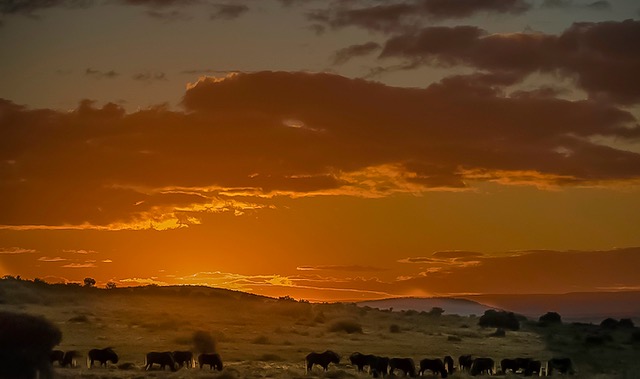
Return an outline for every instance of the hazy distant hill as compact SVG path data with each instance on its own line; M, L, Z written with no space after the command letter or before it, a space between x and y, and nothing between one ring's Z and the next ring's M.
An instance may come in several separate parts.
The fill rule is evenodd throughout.
M640 318L640 291L627 291L623 292L591 292L560 294L520 295L483 295L469 296L465 298L490 306L508 310L533 318L537 318L547 312L552 311L559 313L564 320L599 322L608 317L619 318Z
M409 297L405 298L394 298L361 302L357 303L360 306L368 306L373 308L384 309L393 308L394 311L408 310L425 311L429 311L434 307L439 307L445 310L445 314L456 314L464 316L468 316L473 314L478 315L482 315L487 309L491 309L491 307L467 299L438 297L436 298L422 298Z

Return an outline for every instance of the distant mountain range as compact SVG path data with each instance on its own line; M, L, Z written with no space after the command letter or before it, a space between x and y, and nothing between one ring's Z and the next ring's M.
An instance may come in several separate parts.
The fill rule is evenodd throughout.
M358 306L368 306L373 308L386 309L392 308L396 311L409 310L428 311L435 307L439 307L445 310L445 314L456 314L467 316L472 314L481 315L488 309L498 309L511 311L535 319L544 314L551 311L559 313L565 321L599 322L608 317L617 318L635 318L636 324L640 324L640 291L623 291L621 292L582 292L563 294L548 294L500 295L478 295L459 297L444 297L422 298L409 297L403 298L396 298L359 302Z

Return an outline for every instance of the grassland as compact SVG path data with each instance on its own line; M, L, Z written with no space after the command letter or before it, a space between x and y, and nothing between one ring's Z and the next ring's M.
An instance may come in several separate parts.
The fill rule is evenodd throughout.
M495 330L478 327L478 318L453 315L430 316L423 312L395 312L359 307L353 304L312 304L284 299L279 300L224 290L201 287L148 287L104 289L34 283L28 281L0 280L0 302L3 310L42 315L56 324L64 332L60 350L79 350L86 358L86 352L92 348L113 347L120 356L119 365L127 362L132 369L122 370L113 365L106 369L88 369L82 359L78 368L56 368L56 375L61 378L305 378L304 357L311 351L335 350L343 357L340 365L331 367L327 374L315 369L311 376L334 378L366 377L348 363L348 355L356 351L393 357L412 357L416 362L425 357L458 356L462 354L491 357L499 362L502 358L527 357L546 360L554 356L569 356L575 361L581 377L596 378L640 378L640 343L632 341L631 336L637 329L603 331L595 325L567 325L540 327L534 322L524 322L520 331L508 331L505 338L488 337ZM143 371L145 352L192 349L192 337L195 331L206 331L215 337L218 351L224 360L225 368L222 373L196 369L183 369L175 372ZM361 327L362 332L348 333L338 326L340 322ZM586 344L585 337L603 335L602 343ZM464 378L467 374L454 374L453 378Z

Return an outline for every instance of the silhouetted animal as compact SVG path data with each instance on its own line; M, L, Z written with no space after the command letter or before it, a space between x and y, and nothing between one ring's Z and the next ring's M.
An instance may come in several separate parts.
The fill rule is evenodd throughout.
M66 366L72 367L76 367L76 362L75 364L76 359L74 359L81 356L81 355L78 351L72 350L64 353L64 356L62 362L62 367L68 367Z
M115 352L111 347L109 347L102 349L94 349L90 350L87 357L87 361L91 363L88 364L89 367L93 367L95 361L99 361L101 366L107 366L107 362L109 361L115 365L118 361L118 356Z
M532 359L530 358L517 358L515 359L503 359L501 362L501 367L502 371L506 374L508 370L511 370L514 374L520 370L525 371L528 367Z
M167 365L172 371L176 371L176 363L174 358L172 352L150 352L146 354L146 359L145 370L149 370L154 364L160 365L163 371Z
M222 372L223 364L220 355L216 353L208 354L205 353L198 356L198 361L200 369L202 369L203 365L210 365L211 370L215 369Z
M469 371L471 368L473 361L472 355L461 355L458 360L460 369L462 371Z
M562 374L568 374L572 375L575 373L572 362L570 358L554 358L548 361L548 375L552 375L556 371Z
M64 351L60 350L52 350L49 356L51 364L58 362L58 363L61 367L63 363L64 354Z
M374 378L378 378L380 376L384 376L388 375L389 357L374 356L371 360L369 365L370 369L370 373L372 374Z
M311 371L314 364L320 365L326 372L330 363L338 364L340 360L340 356L336 353L332 351L328 350L326 352L320 353L313 352L308 354L306 358L307 371Z
M540 375L541 367L541 362L538 360L531 360L528 365L524 372L524 376L531 376L535 373L538 377Z
M471 366L470 373L473 376L481 374L486 374L493 375L495 363L494 363L493 359L489 358L475 358Z
M179 366L180 367L184 367L185 365L188 367L192 367L193 355L194 354L190 351L174 351L173 354L175 361Z
M371 369L371 364L372 360L376 357L373 355L368 355L362 354L358 352L355 352L349 356L349 361L350 359L351 364L357 366L357 371L359 372L363 372L365 366L369 366Z
M418 374L421 376L428 370L433 372L435 374L440 374L442 378L447 378L447 371L445 370L445 366L442 360L438 358L434 359L422 359L420 362L420 369Z
M455 370L454 365L454 361L452 357L450 356L445 356L444 359L444 363L446 367L449 374L453 374Z
M391 358L389 361L389 372L392 376L396 369L403 371L404 375L408 375L411 377L416 377L415 364L412 358Z

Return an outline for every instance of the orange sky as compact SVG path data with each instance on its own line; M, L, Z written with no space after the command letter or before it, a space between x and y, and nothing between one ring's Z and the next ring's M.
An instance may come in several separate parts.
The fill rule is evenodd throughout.
M251 1L230 2L118 1L106 5L89 1L81 7L64 0L46 4L29 0L12 7L0 5L0 45L7 62L0 70L0 274L59 281L79 281L88 276L122 286L142 284L205 284L276 296L286 295L315 300L347 300L402 296L484 293L545 293L640 289L640 279L630 270L640 264L640 129L638 123L640 96L640 24L637 5L630 1L578 2L503 0L488 2L409 0L388 4L365 0L351 2ZM116 18L127 28L112 28ZM71 26L86 32L68 34Z

